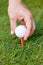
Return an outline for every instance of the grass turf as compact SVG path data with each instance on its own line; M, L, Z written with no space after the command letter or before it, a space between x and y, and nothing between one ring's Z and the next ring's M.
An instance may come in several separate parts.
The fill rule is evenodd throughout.
M9 19L7 14L7 10L8 2L7 0L2 0L4 1L0 0L0 65L43 65L43 0L23 0L23 1L28 8L29 10L30 8L30 10L33 14L36 26L36 30L32 36L33 37L29 38L26 42L25 40L25 45L23 49L18 38L14 35L11 36L10 33L10 28Z

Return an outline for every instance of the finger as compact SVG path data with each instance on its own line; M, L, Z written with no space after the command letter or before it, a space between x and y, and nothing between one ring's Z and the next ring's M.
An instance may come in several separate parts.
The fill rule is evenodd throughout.
M15 33L15 29L17 25L16 23L16 19L10 19L10 24L11 34L14 34Z
M32 29L30 37L34 32L35 30L35 24L33 18L32 19Z
M26 36L25 34L24 40L25 40L29 39L27 38L30 37L32 28L32 24L31 19L29 16L26 16L25 20L27 31L26 32Z

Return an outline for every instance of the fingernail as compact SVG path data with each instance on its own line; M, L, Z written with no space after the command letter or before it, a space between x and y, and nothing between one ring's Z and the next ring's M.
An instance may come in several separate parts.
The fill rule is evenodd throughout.
M25 42L27 39L25 36L24 38Z
M14 31L11 31L11 35L15 34L14 33Z

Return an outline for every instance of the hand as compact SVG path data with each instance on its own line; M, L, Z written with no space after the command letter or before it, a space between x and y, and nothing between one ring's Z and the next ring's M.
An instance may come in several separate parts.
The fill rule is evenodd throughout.
M35 29L35 25L33 17L31 13L26 7L24 4L18 1L19 2L13 2L12 1L13 5L9 5L8 9L9 19L10 17L10 22L11 34L14 34L15 29L17 25L16 23L18 19L19 20L20 20L23 25L27 28L27 32L25 36L24 35L24 40L27 40L33 33ZM15 3L16 3L16 4L15 5Z

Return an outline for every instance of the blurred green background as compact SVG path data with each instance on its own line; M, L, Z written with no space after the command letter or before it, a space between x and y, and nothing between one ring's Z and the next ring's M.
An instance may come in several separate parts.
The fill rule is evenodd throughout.
M8 0L2 0L4 1L0 0L0 65L43 65L43 0L23 0L24 4L26 5L29 10L30 8L30 10L32 13L33 14L36 26L36 30L32 36L26 41L25 40L25 45L23 49L20 43L20 40L14 35L10 35L10 26L9 19L7 11L8 4Z

